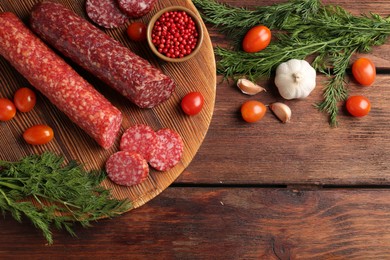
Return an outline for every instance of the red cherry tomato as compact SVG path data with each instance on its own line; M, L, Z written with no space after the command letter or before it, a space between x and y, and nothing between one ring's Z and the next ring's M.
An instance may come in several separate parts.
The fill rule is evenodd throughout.
M17 109L21 112L28 112L31 110L32 110L36 103L36 96L34 92L30 89L25 87L26 88L21 88L16 91L14 95L14 103Z
M199 113L202 109L204 104L204 99L203 95L199 92L191 92L184 96L184 97L181 102L181 107L185 114L190 115L195 115Z
M370 112L371 106L370 102L366 97L362 96L352 96L347 99L346 104L347 111L353 116L357 117L361 117L365 116Z
M241 107L241 113L242 117L246 122L251 123L257 122L263 118L267 110L266 106L262 103L258 101L252 100L248 101L246 101Z
M146 40L146 34L147 28L145 24L141 22L134 22L129 25L127 29L127 34L130 39L134 41L142 41Z
M7 121L11 119L15 116L16 112L16 110L15 106L12 102L11 100L4 98L0 98L0 121Z
M29 128L23 133L23 137L25 141L29 144L34 145L40 145L45 144L52 140L54 136L54 132L53 132L52 128L46 125L36 125Z
M252 53L260 51L266 48L269 44L271 40L271 32L268 27L261 25L252 28L248 31L244 37L242 44L242 47L245 52Z
M364 86L369 86L373 84L375 80L376 74L376 69L374 63L370 60L366 58L360 58L354 62L352 66L352 73L354 77L358 83Z

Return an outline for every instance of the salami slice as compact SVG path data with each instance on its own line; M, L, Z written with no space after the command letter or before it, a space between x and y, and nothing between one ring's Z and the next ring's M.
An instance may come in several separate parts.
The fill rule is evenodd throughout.
M124 24L129 18L123 13L122 13L117 4L116 0L87 0L85 6L88 17L94 22L100 26L106 28L115 28L120 26Z
M149 168L147 163L145 159L139 154L132 152L120 151L115 153L110 156L106 163L106 171L109 178L115 183L119 185L128 186L139 184L145 180L148 176L149 172Z
M160 171L166 171L172 168L177 164L178 164L183 154L184 146L182 139L178 133L173 130L166 128L158 130L156 133L157 137L157 144L153 154L149 162L150 166Z
M172 94L175 88L175 84L172 79L153 66L147 61L132 52L126 47L103 32L61 4L53 2L40 2L33 7L30 21L32 29L42 38L66 56L99 78L141 108L151 108L156 106L167 100Z
M131 18L139 18L145 15L150 12L153 8L157 0L118 0L118 3L121 10L125 13Z
M144 157L148 161L149 161L157 143L157 137L155 131L149 126L141 124L137 124L127 129L122 136L120 142L120 150L134 152L138 153Z
M122 116L120 111L116 108L98 92L71 67L27 28L14 13L0 13L0 54L11 63L10 64L14 67L37 89L50 100L53 104L100 144L103 148L107 148L111 147L115 140L122 122Z

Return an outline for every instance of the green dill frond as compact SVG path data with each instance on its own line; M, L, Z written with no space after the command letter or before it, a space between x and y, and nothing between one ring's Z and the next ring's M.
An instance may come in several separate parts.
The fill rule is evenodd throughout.
M105 217L112 217L127 211L132 207L130 201L126 200L118 200L112 197L110 191L99 185L104 180L105 176L104 171L85 171L82 166L74 161L72 161L65 165L63 157L58 156L50 152L46 152L40 155L32 155L24 158L17 162L0 161L0 207L3 214L9 212L17 221L21 222L24 216L30 220L34 226L41 230L49 244L53 243L51 228L53 226L58 229L64 229L74 236L76 235L72 228L74 223L78 222L84 227L90 226L90 222ZM32 202L25 199L35 199L38 205L36 207Z
M211 23L219 29L228 37L237 43L241 40L247 31L254 26L261 24L265 25L271 29L284 29L293 26L298 21L305 20L314 13L317 13L321 5L319 0L306 0L290 1L286 3L258 7L252 10L245 8L230 6L226 4L222 4L212 0L193 0L194 5L201 10L203 19L208 23Z

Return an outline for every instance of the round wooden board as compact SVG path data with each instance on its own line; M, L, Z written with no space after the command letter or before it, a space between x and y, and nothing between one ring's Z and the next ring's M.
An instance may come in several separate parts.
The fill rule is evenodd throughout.
M104 169L104 165L109 156L118 150L120 137L124 130L137 123L148 124L155 130L166 127L176 130L182 137L185 145L184 154L180 163L172 169L166 172L159 172L152 169L147 180L139 185L131 187L117 186L107 179L102 185L111 189L114 196L120 199L127 198L131 200L134 208L141 206L159 194L165 189L179 176L192 160L204 139L212 117L214 106L216 90L216 70L213 49L209 35L203 23L205 35L201 50L194 58L182 63L167 63L157 59L148 48L146 43L136 43L129 40L126 35L126 29L131 20L125 25L117 29L103 30L108 34L160 69L166 74L173 78L177 85L175 92L169 100L153 109L140 109L106 85L71 61L65 58L74 68L121 111L124 117L120 133L114 146L108 150L103 149L43 96L36 91L38 96L38 102L33 111L26 113L17 113L16 117L10 121L0 123L0 160L16 161L27 155L39 154L45 151L51 151L64 156L66 161L75 160L83 164L86 169ZM33 88L4 58L0 57L0 97L12 98L14 93L18 88L27 86ZM26 144L22 138L23 131L29 127L41 123L49 125L54 129L55 139L48 144L40 146L33 146ZM180 110L180 101L183 96L190 91L200 91L205 99L205 104L201 113L195 116L187 116ZM40 0L0 0L0 12L8 11L13 12L27 24L31 7ZM173 5L179 5L184 6L192 10L199 16L198 12L190 0L160 0L149 14L138 20L147 23L153 14L165 7ZM84 5L85 0L57 0L85 18Z

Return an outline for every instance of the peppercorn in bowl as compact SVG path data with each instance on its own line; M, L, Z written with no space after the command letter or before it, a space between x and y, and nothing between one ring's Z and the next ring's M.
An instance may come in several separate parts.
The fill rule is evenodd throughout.
M153 16L148 25L147 32L147 39L149 46L155 55L156 55L161 59L170 62L183 62L195 56L201 46L203 39L203 28L199 18L190 10L181 6L171 6L161 10Z

